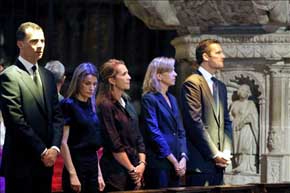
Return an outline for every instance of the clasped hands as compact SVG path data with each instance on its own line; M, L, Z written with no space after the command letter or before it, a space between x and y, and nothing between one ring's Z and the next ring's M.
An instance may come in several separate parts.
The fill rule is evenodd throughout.
M231 157L230 153L226 152L218 152L217 156L214 159L215 163L218 167L225 168L230 164L231 164L231 160L232 156Z
M58 154L57 150L53 148L48 148L46 152L42 154L41 159L41 160L47 168L48 167L52 167L54 164L56 160Z
M176 175L181 177L181 176L185 175L186 169L186 159L183 157L182 157L179 162L175 163L174 166L176 174Z
M131 178L134 182L136 184L135 189L137 190L141 188L142 187L143 179L143 175L145 168L145 164L142 162L141 161L138 165L131 170L130 169L129 174Z

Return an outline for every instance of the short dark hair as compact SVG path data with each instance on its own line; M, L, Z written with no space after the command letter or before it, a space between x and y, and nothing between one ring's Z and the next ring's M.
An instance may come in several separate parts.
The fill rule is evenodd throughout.
M31 28L37 30L42 30L42 29L39 25L32 22L26 22L24 23L23 23L19 26L17 31L16 34L16 39L17 41L21 41L25 39L26 35L26 29Z
M205 53L209 54L210 50L209 51L209 46L212 44L220 44L220 42L218 40L214 39L207 39L200 41L196 49L196 61L199 66L203 61L203 54Z

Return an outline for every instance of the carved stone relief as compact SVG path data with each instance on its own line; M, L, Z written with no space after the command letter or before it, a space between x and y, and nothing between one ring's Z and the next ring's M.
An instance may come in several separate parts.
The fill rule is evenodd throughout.
M289 0L282 1L256 0L250 0L246 1L240 0L177 0L161 0L167 11L160 9L161 1L145 0L125 0L127 6L131 12L141 19L150 27L162 29L176 29L180 36L175 38L171 43L176 49L176 59L183 62L179 64L180 70L179 74L183 80L187 74L187 69L195 60L195 49L197 45L202 39L211 38L219 40L226 56L225 65L225 69L217 75L224 81L228 89L228 103L232 104L234 98L233 95L242 84L248 85L253 93L252 100L258 112L259 139L258 146L259 159L260 167L257 165L257 171L263 168L263 172L257 174L241 175L228 175L229 183L233 182L240 184L251 182L259 182L259 176L262 175L262 182L278 182L282 180L290 180L290 175L283 174L283 171L289 171L289 162L290 142L287 142L290 136L290 98L289 94L290 86L289 84L290 64L285 64L290 61L290 37L289 33L290 19ZM265 158L265 162L260 161L261 156ZM275 156L278 152L282 156ZM140 13L136 14L138 8Z
M171 43L176 49L176 58L179 59L187 58L188 59L195 60L195 48L198 43L203 39L210 38L218 39L222 43L222 47L227 58L260 58L273 59L290 58L289 46L290 42L290 37L288 32L284 32L282 33L273 34L257 35L238 35L234 34L206 35L194 36L188 35L175 38Z
M264 119L265 112L261 112L261 110L265 104L261 103L260 104L260 100L265 97L265 92L264 77L262 73L258 73L253 71L243 71L246 69L237 69L233 71L229 69L227 69L219 75L223 80L227 86L228 92L228 102L231 116L233 123L233 168L232 172L236 174L240 173L247 174L254 174L259 173L259 157L261 151L260 148L261 140L266 142L266 139L261 139L261 132L264 132L260 128L265 128L264 122L260 122ZM247 93L247 97L241 100L241 93L238 97L237 91L242 88L246 88ZM253 139L251 145L243 147L245 143L242 141L247 140L250 144L250 139Z
M251 87L247 84L240 84L236 92L238 99L234 100L233 101L230 106L230 115L232 120L233 136L233 156L232 160L234 173L248 173L250 174L258 172L258 168L259 150L259 116L256 105L253 100L249 99L252 95Z
M237 25L242 25L251 26L256 25L259 29L264 27L260 25L290 25L289 12L289 0L281 1L257 0L250 0L246 1L238 0L193 0L195 1L187 0L178 0L180 1L172 0L125 0L124 2L131 12L145 22L148 27L162 29L177 29L180 35L213 31L215 28L220 26L227 27Z

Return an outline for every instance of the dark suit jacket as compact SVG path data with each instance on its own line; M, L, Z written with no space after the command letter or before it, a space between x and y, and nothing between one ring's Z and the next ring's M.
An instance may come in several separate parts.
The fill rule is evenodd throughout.
M170 101L172 107L171 109L162 94L158 92L154 93L151 92L146 94L142 97L142 112L141 119L143 119L142 124L142 130L147 152L147 156L148 168L153 168L174 169L171 163L165 158L171 153L180 161L182 151L187 154L187 151L185 133L183 126L182 121L178 107L177 102L174 96L169 93L167 95Z
M30 177L33 172L43 165L41 162L41 153L47 148L54 146L60 147L63 125L63 119L59 105L56 87L53 76L50 72L39 66L39 73L42 81L44 97L41 97L32 79L21 62L17 60L15 65L9 67L0 75L0 102L4 120L6 131L1 171L4 172L4 176L9 176Z
M231 144L232 128L227 106L227 95L226 86L219 80L218 84L220 104L218 109L214 109L214 99L206 81L198 70L186 79L182 86L182 90L181 97L183 109L183 116L185 129L187 133L187 139L189 155L189 161L187 167L189 171L192 171L206 173L211 173L217 170L212 158L220 151L226 149L231 150Z

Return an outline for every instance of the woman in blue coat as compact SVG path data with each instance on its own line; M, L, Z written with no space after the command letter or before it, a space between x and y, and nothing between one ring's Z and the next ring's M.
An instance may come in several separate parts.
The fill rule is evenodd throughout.
M141 117L143 126L142 130L147 152L147 165L145 173L145 180L146 188L153 188L176 187L180 185L180 177L184 175L186 170L186 165L187 153L185 133L179 111L176 99L173 95L168 92L168 87L175 85L176 78L177 74L174 69L175 61L173 58L159 57L152 60L148 67L143 84L142 109L142 113Z

